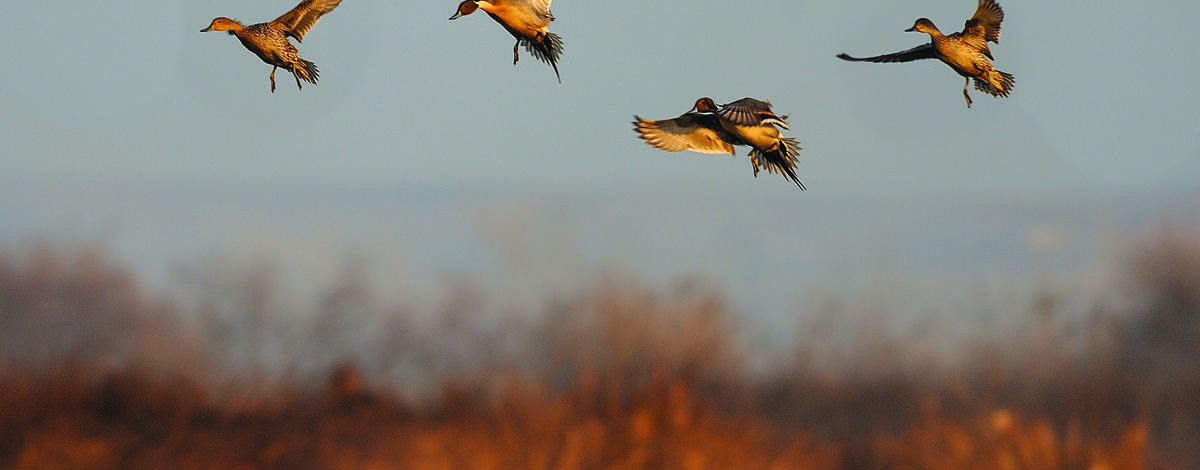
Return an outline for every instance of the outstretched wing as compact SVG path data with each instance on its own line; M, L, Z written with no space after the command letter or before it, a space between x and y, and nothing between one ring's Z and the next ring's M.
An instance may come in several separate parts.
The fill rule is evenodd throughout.
M666 151L677 152L688 150L708 154L734 154L734 149L732 144L723 140L722 136L730 137L725 131L721 130L715 116L690 113L673 119L653 121L645 120L635 116L634 126L640 137L650 145Z
M717 113L723 119L737 125L748 126L758 126L774 124L787 129L786 116L780 117L773 112L770 103L752 98L744 98L722 106Z
M987 42L998 43L1001 31L1001 23L1004 17L1003 9L993 0L979 0L978 7L972 18L966 21L964 29L961 33L964 39L973 42L977 41L985 47Z
M551 4L551 0L527 0L527 3L532 12L538 16L552 21L554 18L550 11Z
M854 57L844 53L837 54L837 57L844 60L851 61L882 63L887 63L906 62L924 59L931 59L936 57L935 51L932 43L926 43L907 50L890 54L876 56L863 58Z
M295 8L269 23L274 27L284 32L298 41L302 41L304 36L316 23L323 14L331 12L340 4L342 0L302 0Z

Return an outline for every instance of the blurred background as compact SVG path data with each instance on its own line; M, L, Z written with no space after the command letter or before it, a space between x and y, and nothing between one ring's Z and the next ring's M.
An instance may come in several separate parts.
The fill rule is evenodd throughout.
M974 94L974 108L964 107L961 78L941 63L853 64L833 58L839 51L861 56L906 50L928 38L903 31L919 16L955 32L976 7L973 2L556 2L551 30L565 38L561 86L548 66L526 55L512 67L510 35L483 14L449 21L455 1L411 4L349 0L321 20L298 49L321 67L321 83L298 91L284 74L271 95L265 65L226 34L198 32L217 16L267 22L295 5L288 1L132 2L124 5L22 2L6 8L0 26L6 64L0 76L0 284L0 468L40 468L914 468L1177 469L1200 467L1200 126L1194 62L1130 36L1135 31L1169 45L1185 44L1199 5L1180 1L1008 2L995 66L1017 77L1010 98ZM677 117L703 95L724 104L747 95L771 101L803 146L799 171L806 193L776 175L753 177L747 158L660 152L635 137L630 120Z

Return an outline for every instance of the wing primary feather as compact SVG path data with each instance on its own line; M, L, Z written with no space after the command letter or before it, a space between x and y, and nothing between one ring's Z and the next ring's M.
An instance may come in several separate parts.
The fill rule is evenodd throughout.
M843 53L837 55L838 58L849 61L862 62L885 63L895 63L936 58L936 54L932 43L926 43L907 50L890 54L868 57L856 57Z

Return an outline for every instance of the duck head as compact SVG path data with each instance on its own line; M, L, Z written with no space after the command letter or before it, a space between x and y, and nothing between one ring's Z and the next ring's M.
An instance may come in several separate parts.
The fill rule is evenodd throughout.
M695 104L691 111L692 112L715 112L718 110L717 106L712 98L708 97L703 97L698 99Z
M926 18L920 18L915 21L914 26L904 31L909 32L919 32L931 34L936 33L940 33L939 31L932 21Z
M449 20L454 20L460 17L460 16L469 15L477 10L479 6L476 0L463 0L459 5L457 9L455 14L450 17Z
M243 25L236 21L225 17L218 17L213 20L207 28L201 30L201 32L220 31L229 31L232 35L232 31L243 29Z

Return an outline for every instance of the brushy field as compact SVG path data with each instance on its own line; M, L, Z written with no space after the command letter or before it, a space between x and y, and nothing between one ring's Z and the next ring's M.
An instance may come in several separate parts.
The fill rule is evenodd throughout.
M969 329L950 351L929 346L926 339L951 330L942 325L920 325L925 336L897 333L843 334L818 322L799 333L794 349L764 371L751 366L752 344L739 334L737 316L722 300L719 289L696 281L661 290L609 279L546 302L540 312L517 312L466 279L449 279L443 300L426 307L385 300L361 266L351 262L329 288L310 299L286 299L270 263L233 267L213 263L181 269L184 294L151 294L100 249L36 246L0 255L0 467L20 469L216 468L220 469L1183 469L1200 468L1200 237L1186 231L1165 229L1115 257L1121 268L1112 282L1113 298L1089 300L1053 292L1012 302L1016 328ZM853 351L830 360L832 349Z

